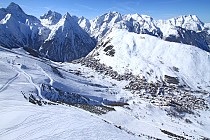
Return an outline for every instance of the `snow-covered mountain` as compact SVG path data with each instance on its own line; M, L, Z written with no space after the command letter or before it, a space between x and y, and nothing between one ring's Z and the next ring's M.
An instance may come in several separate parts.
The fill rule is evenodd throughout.
M170 20L158 20L156 24L158 24L158 27L161 27L161 23L162 25L165 24L169 24L171 25L180 27L188 30L192 30L198 32L196 31L201 31L205 29L204 24L196 15L190 15L188 16L181 16L169 19Z
M129 32L133 32L139 34L147 34L155 36L163 39L167 41L174 42L182 43L196 46L204 50L209 51L208 42L209 38L208 39L208 34L205 30L204 23L200 21L198 17L194 15L185 16L181 16L176 18L174 18L167 20L155 20L151 17L146 15L133 14L123 15L117 12L110 12L105 14L104 14L95 18L95 19L88 21L90 22L87 22L86 18L84 23L80 26L87 31L92 36L99 40L102 39L105 34L109 32L112 28L121 29L125 29L129 31ZM84 26L86 22L87 24L88 25Z
M0 11L0 30L1 28L0 44L5 47L10 48L17 48L22 47L26 48L31 51L31 49L35 50L39 54L55 61L69 61L83 57L87 55L95 46L95 41L79 26L77 22L75 22L69 14L62 16L59 13L50 11L42 16L41 17L41 21L35 17L25 14L21 8L16 3L12 3L6 8L1 8Z
M74 19L79 25L79 26L87 32L89 32L91 24L89 20L86 18L82 16L83 17L72 16Z
M90 26L88 31L90 35L94 37L99 40L108 32L113 28L123 29L127 29L128 31L133 32L140 34L141 33L153 35L157 36L161 36L161 33L159 29L154 25L153 20L151 17L144 15L135 14L133 15L130 14L126 15L122 15L118 12L109 12L95 18L96 19L90 20ZM89 24L86 27L85 25L86 30L88 28ZM84 24L80 27L84 28Z
M209 46L208 48L209 41L208 43L209 37L208 39L208 34L206 31L206 27L205 29L204 24L197 16L193 15L188 15L190 16L181 16L167 20L159 20L155 21L156 26L160 28L160 29L163 34L163 39L167 41L182 43L196 46L204 50L209 51L210 51Z
M77 59L86 56L95 46L95 42L90 37L75 21L71 16L69 13L66 13L57 23L53 22L53 25L51 21L52 17L46 19L50 19L50 22L52 25L49 26L49 24L47 25L48 27L51 31L47 38L41 46L40 51L41 53L46 54L46 57L52 60L57 61L63 61L61 62Z
M49 10L47 13L42 16L40 16L40 18L42 25L47 26L53 25L57 24L62 17L62 15L61 14L54 11Z
M149 81L155 82L165 80L164 78L168 76L178 78L179 84L187 86L197 90L201 88L205 90L210 91L210 78L209 80L210 75L209 70L210 72L210 55L209 53L191 45L187 45L178 43L168 42L158 38L149 35L143 34L139 34L131 33L126 30L118 29L114 29L104 38L103 38L96 48L90 53L88 57L93 57L101 63L111 67L116 71L121 74L127 73L131 73L135 75L143 76Z
M15 3L11 3L7 8L1 8L0 11L0 25L1 33L0 40L0 44L8 48L27 47L38 49L40 43L39 43L42 38L39 34L41 31L42 26L41 23L36 17L25 14L21 8L16 4Z
M119 48L119 54L125 53L125 57L122 58L119 56L113 58L121 60L124 63L120 69L125 68L131 59L140 60L132 62L141 63L145 60L139 59L139 56L143 58L152 65L156 65L160 62L159 58L163 58L160 53L163 50L171 49L168 47L166 49L155 47L160 44L146 44L144 43L145 39L141 39L143 42L138 42L137 39L131 39L128 43L122 35L126 34L126 38L137 38L137 34L148 35L148 42L161 42L160 45L166 46L174 46L172 50L168 50L173 55L170 55L173 63L176 59L172 59L178 54L192 58L200 49L196 50L193 46L197 46L199 48L208 52L210 47L206 44L210 42L209 28L209 24L205 24L199 20L197 16L192 15L179 17L166 20L155 20L150 16L135 14L122 15L117 12L110 12L97 17L93 20L89 20L83 17L79 18L75 16L71 16L68 12L63 16L57 12L49 11L38 19L36 17L25 14L23 10L16 3L12 3L6 8L0 8L0 18L1 16L0 27L2 32L0 38L0 44L5 47L10 48L17 48L22 47L31 53L36 55L40 55L55 61L69 61L84 57L94 49L93 53L101 55L102 56L104 54L115 53L115 49L110 51L97 51L103 48L99 46L101 45L107 47L108 40L113 40L116 42L121 42L122 45L132 46L136 46L140 45L140 49L142 43L148 46L144 52L148 51L152 52L158 48L157 57L153 58L155 62L147 60L152 56L148 56L142 57L146 54L141 54L139 49L137 52L135 47L127 53L123 48ZM185 69L181 77L175 74L175 76L179 78L182 82L192 81L193 74L202 76L202 75L208 66L209 60L203 61L201 62L205 62L205 68L201 69L201 65L199 71L191 71L191 75L187 75L189 69ZM176 49L179 50L186 47L180 43L193 45L188 51L194 51L191 56L189 53L183 54L177 52ZM156 71L156 74L152 77L159 77L155 79L160 80L160 77L164 78L163 69L158 67L158 70L152 67L152 71ZM202 54L203 57L198 60L194 60L196 57L185 64L189 68L193 67L190 65L198 65L190 62L198 63L200 59L207 59L206 54ZM179 62L174 62L174 64L168 65L164 65L165 69L176 67L181 67L181 61L183 61L180 56ZM147 75L146 67L147 66L138 67L136 74L138 74L142 71L144 76ZM208 78L204 80L202 78L194 83L204 83L204 90L208 84ZM116 60L110 60L109 63L115 63L114 67L118 67L117 64L122 65ZM90 36L90 35L99 40L98 45L95 49L94 48L96 43ZM106 57L99 60L103 63L113 57ZM134 55L131 52L138 56L133 58L126 57L128 55ZM130 71L136 71L135 67L130 67ZM202 87L196 84L190 84L194 87ZM130 34L124 31L133 32L135 34ZM177 42L180 44L172 43L169 42ZM180 49L175 48L179 45ZM185 78L187 77L191 77L191 79ZM105 44L107 45L102 45L101 42ZM120 46L118 43L116 46ZM175 66L178 63L179 66Z

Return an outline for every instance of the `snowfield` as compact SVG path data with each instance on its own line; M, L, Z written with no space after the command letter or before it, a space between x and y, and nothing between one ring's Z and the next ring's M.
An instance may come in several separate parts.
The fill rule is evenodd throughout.
M129 81L117 81L112 79L108 76L98 73L91 69L78 64L66 63L55 63L45 59L36 58L29 55L22 49L9 50L1 47L0 54L0 67L1 71L0 76L0 108L1 112L0 119L0 139L22 139L70 139L149 139L172 139L170 135L174 134L178 137L190 138L196 138L209 137L210 124L209 119L210 115L209 111L200 110L196 111L199 115L195 114L185 114L184 119L167 115L165 108L156 106L141 98L137 95L122 89ZM79 106L53 102L49 101L45 96L42 84L48 85L55 89L65 92L78 94L74 98L83 97L78 101L82 101L87 98L91 104L97 103L101 105L94 109L100 108L109 107L110 111L101 114ZM41 100L43 103L40 105L27 101L32 96L37 100ZM118 106L110 106L112 102L126 103L130 105ZM187 118L193 123L186 123L185 118ZM42 104L46 101L48 104Z
M69 83L65 86L72 85L68 88L74 88L70 91L77 91L83 93L85 90L89 89L90 94L94 87L90 88L86 87L82 88L83 91L78 91L79 90L78 86L87 86L88 80L84 80L84 78L73 76L75 75L70 76L63 81L59 81L59 77L54 74L50 71L50 67L44 63L41 62L22 52L19 54L8 52L3 48L1 48L1 55L0 59L1 67L0 66L1 71L0 76L1 80L0 87L0 108L1 112L0 121L0 139L8 140L15 139L85 139L137 139L137 137L130 135L126 132L122 131L118 129L113 125L106 122L101 117L83 110L75 107L71 107L63 105L52 105L40 106L32 104L25 99L21 92L28 93L37 93L37 96L42 97L38 95L40 91L40 83L46 83L59 86L61 90L63 86L56 83L58 81L64 84Z

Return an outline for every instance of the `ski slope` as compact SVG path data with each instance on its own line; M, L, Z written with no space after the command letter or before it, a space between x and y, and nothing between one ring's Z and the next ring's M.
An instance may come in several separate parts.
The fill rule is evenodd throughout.
M32 58L29 55L20 53L21 54L12 53L8 52L1 47L1 69L0 100L0 107L1 113L0 120L0 139L8 140L11 139L80 139L124 139L138 139L134 136L131 136L125 132L118 129L114 126L105 122L103 119L96 115L90 113L81 109L76 108L63 105L47 106L40 106L34 105L25 100L22 95L20 91L29 92L37 92L39 97L41 94L40 83L44 82L52 84L57 84L53 81L59 78L49 72L49 66L48 66L41 62ZM69 84L77 83L82 79L77 79L73 76L72 79L68 80ZM86 81L81 81L81 85L85 86L84 85Z
M209 133L210 127L209 119L210 115L210 111L198 111L200 118L196 115L186 114L185 117L189 119L194 123L186 123L184 119L168 116L164 109L153 105L147 101L140 98L138 95L132 94L128 91L122 89L129 81L117 81L78 64L66 63L55 63L51 61L30 56L23 49L16 49L10 50L0 47L0 95L0 139L7 140L15 139L13 140L57 139L96 139L111 139L128 140L153 139L157 138L166 139L172 139L160 130L166 130L177 135L187 138L193 138L210 137ZM111 106L115 109L104 114L99 114L71 105L64 104L48 105L39 106L31 103L26 100L22 93L26 96L33 95L36 99L40 99L50 103L52 102L45 98L43 93L42 84L47 84L60 90L72 93L76 93L84 98L90 99L90 103L98 103L103 105L110 102L125 102L129 104L124 106ZM52 66L59 71L53 70Z

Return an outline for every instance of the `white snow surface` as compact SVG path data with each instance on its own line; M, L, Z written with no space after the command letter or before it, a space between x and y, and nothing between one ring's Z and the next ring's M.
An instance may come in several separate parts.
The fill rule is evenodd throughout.
M160 129L166 130L187 138L191 138L183 134L187 134L195 138L200 138L201 136L210 137L209 133L210 127L209 119L210 113L209 111L199 111L200 117L195 117L191 114L185 116L193 122L192 124L187 123L183 120L178 118L168 116L164 109L153 105L142 99L140 99L138 95L134 95L129 92L122 89L128 82L126 81L116 81L107 76L101 75L90 69L77 64L65 63L56 63L43 59L36 58L29 55L21 49L10 50L0 47L0 113L0 139L6 140L17 139L25 140L34 139L57 139L55 140L64 139L117 139L121 140L148 139L148 136L164 139L170 139L166 134L162 133ZM116 111L111 111L103 115L97 115L76 107L59 104L60 105L48 105L40 106L32 104L25 100L21 92L27 93L36 93L39 98L44 98L40 94L41 91L40 86L42 83L51 85L61 90L80 94L98 101L105 99L113 101L126 101L130 105L127 107L114 107ZM60 77L52 71L50 65L58 67L65 79ZM81 71L81 75L77 75L70 73L73 71L77 71ZM102 85L100 86L94 86L94 84ZM127 32L117 32L125 34Z
M138 139L138 137L130 135L127 133L117 128L112 124L107 123L101 117L78 108L65 106L66 105L50 106L37 106L30 103L23 98L22 92L26 93L31 92L40 92L40 83L47 83L60 88L61 90L66 85L65 90L72 92L75 91L85 94L90 91L89 96L93 96L95 88L87 87L87 85L90 81L72 74L68 75L65 80L59 82L59 77L54 74L49 66L26 54L21 50L17 50L18 53L12 53L6 49L0 47L0 55L1 53L0 62L1 66L0 67L1 72L0 75L0 113L1 111L0 120L0 139L8 140L15 139L57 139L120 139Z
M139 34L131 33L125 30L113 29L102 41L103 43L110 41L106 46L113 45L115 52L114 57L106 55L103 47L96 48L89 54L95 54L99 53L99 56L95 56L95 58L100 60L100 62L112 67L113 69L122 74L131 72L136 75L145 76L150 81L154 81L160 80L166 75L174 77L178 77L180 81L188 85L192 88L197 89L199 86L208 91L210 91L210 54L194 46L187 45L179 43L168 42L152 36L144 34ZM178 68L178 72L173 70L174 67Z
M10 19L11 15L12 14L7 14L4 19L3 18L0 22L2 24L6 24L9 19Z

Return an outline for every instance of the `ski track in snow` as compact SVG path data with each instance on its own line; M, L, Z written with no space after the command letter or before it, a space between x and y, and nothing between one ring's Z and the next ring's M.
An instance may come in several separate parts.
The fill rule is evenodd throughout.
M12 82L20 76L20 73L17 73L14 77L10 78L0 89L0 92L4 91Z
M37 121L38 120L42 119L42 122L38 122L41 124L39 127L37 127L34 129L27 131L27 133L20 135L16 138L13 140L21 140L26 139L30 137L30 135L33 135L42 131L45 129L46 129L53 125L53 122L45 124L43 123L48 120L47 119L46 117L46 120L42 118L38 118L37 120L28 120L30 121L26 123L30 125L27 127L31 127L29 126L34 122L36 125ZM23 126L25 125L24 123Z
M42 130L47 128L54 124L52 123L43 124L47 121L47 117L46 116L46 120L41 117L39 118L38 116L42 116L39 114L35 119L33 119L34 115L32 115L28 116L25 120L20 123L8 128L0 130L0 136L3 136L8 135L17 131L20 131L21 129L28 128L33 125L36 125L37 123L41 124L40 126L35 128L28 131L27 132L27 133L19 135L15 140L20 140L29 138L31 134L32 135L41 132ZM14 77L9 80L8 81L1 89L0 91L4 90L11 82L18 78L18 76L23 75L31 85L33 85L36 89L40 98L44 99L41 94L41 90L39 86L38 85L34 83L33 78L25 71L20 67L22 66L14 67L13 68L17 73ZM83 110L79 108L73 107L87 113L99 119L112 126L117 128L118 125L105 119L104 118L99 116ZM50 85L52 85L54 81L45 71L41 66L38 66L38 67L43 74L48 77L50 81ZM130 132L136 136L138 135L125 127L124 125L121 130L129 134L129 132ZM56 134L56 136L63 135L64 133L68 133L66 131L62 131L62 132ZM96 100L91 99L91 100L95 101L99 102ZM79 82L78 80L77 82ZM85 84L84 82L83 84Z
M13 131L18 131L19 129L23 129L20 127L24 126L24 128L29 127L38 123L43 123L44 121L44 120L39 118L39 117L34 120L31 119L36 115L31 115L29 116L21 122L20 123L13 126L5 129L1 129L0 132L0 136L8 135L9 134L15 132ZM41 116L41 114L36 114L39 116Z
M47 71L46 73L45 71L41 66L37 66L45 76L49 78L50 82L49 82L52 87L54 82L54 81L52 77L48 74L47 75Z
M29 83L35 87L37 91L37 95L42 99L44 99L41 94L41 88L33 82L33 78L27 73L22 69L21 70L21 66L20 68L17 67L16 71L21 74L26 78Z

